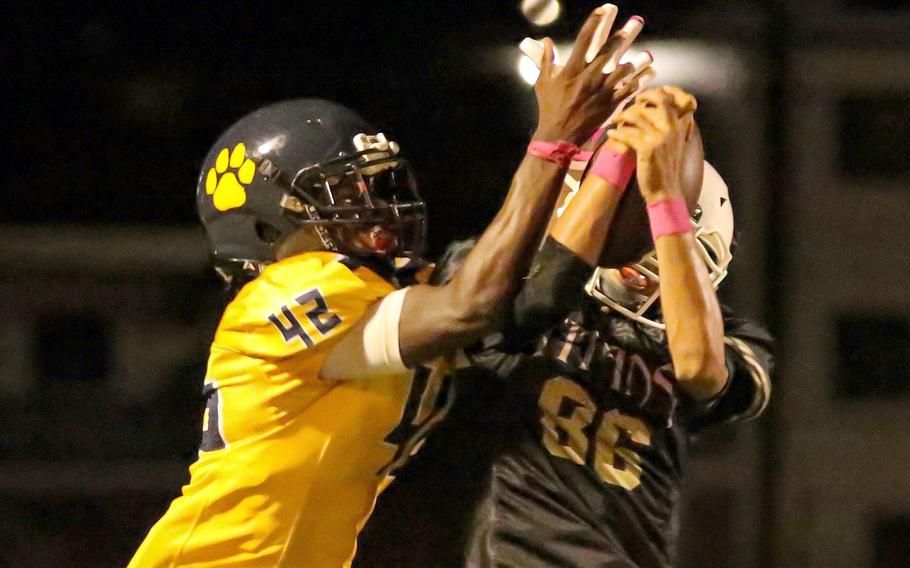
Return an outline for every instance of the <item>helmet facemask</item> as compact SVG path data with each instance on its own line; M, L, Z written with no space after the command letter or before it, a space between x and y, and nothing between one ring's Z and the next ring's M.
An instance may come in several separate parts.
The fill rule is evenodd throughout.
M301 226L312 226L325 249L353 256L366 256L419 258L424 251L426 238L426 210L408 161L398 156L398 144L388 142L381 133L375 136L359 135L354 139L357 152L306 167L291 175L276 169L266 158L260 161L259 171L286 189L281 205Z
M727 269L732 259L733 219L727 186L709 163L705 162L705 175L697 206L690 219L699 257L704 261L712 287L716 290L727 274ZM644 316L659 298L660 271L656 251L652 250L630 266L649 280L656 287L650 295L634 291L624 286L615 268L598 267L586 286L586 293L615 311L634 321L663 330L666 324Z

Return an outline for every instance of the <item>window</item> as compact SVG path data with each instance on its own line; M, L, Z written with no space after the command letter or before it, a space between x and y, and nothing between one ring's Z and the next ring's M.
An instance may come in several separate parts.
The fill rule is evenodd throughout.
M79 315L57 315L47 317L38 323L36 330L35 364L40 380L47 382L75 381L84 382L99 382L105 378L109 369L110 343L110 333L107 324L96 317Z
M861 179L878 178L897 178L910 177L910 97L905 94L884 94L874 97L858 97L842 99L839 105L840 130L839 137L839 162L841 171L848 176Z
M840 398L885 398L910 395L910 321L902 317L846 315L839 318L837 322L837 368L835 376L836 392Z

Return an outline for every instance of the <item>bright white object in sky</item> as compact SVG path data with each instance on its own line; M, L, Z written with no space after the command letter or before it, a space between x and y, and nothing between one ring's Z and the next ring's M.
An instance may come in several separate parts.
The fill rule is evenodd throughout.
M522 0L521 6L521 10L524 15L530 22L536 26L545 26L551 24L557 20L561 11L561 6L558 0Z

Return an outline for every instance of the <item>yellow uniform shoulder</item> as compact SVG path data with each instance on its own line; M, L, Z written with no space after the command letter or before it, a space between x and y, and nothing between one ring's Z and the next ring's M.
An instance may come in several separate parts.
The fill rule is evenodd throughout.
M357 322L371 304L395 290L394 286L367 268L358 265L342 255L328 252L311 252L294 256L267 266L259 277L247 284L227 307L217 330L213 347L226 349L257 358L285 358L307 350L311 350L340 336Z

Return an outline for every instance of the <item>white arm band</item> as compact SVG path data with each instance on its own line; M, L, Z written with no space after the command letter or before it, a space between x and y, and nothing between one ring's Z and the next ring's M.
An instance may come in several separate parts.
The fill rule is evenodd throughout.
M409 288L404 288L388 295L371 308L357 325L348 332L331 351L323 363L320 373L320 378L328 380L362 380L374 377L408 373L409 369L403 363L399 348L399 323L403 302Z

